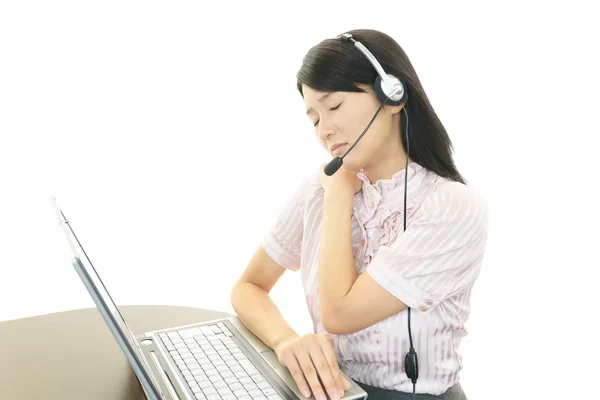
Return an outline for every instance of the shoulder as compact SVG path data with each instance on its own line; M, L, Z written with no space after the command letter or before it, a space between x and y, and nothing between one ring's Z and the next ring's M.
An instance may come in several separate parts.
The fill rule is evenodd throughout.
M480 224L478 225L487 226L488 220L488 206L487 202L475 188L469 185L439 177L435 181L432 188L424 199L421 207L418 213L421 220L425 219L435 223L455 223L463 225L467 223Z
M322 186L320 182L318 171L314 172L310 171L312 172L307 173L301 181L298 190L302 197L304 203L307 204L323 199L323 190Z
M298 211L302 212L307 209L309 209L317 202L323 200L323 190L317 173L308 173L301 176L301 177L296 185L290 200L289 199L288 207L296 208Z

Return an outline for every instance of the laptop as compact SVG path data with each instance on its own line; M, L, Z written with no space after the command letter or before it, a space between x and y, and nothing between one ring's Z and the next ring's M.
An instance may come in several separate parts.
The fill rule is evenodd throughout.
M304 399L287 368L278 361L276 353L244 326L240 319L236 316L138 334L132 332L111 297L56 200L52 200L61 228L65 234L72 256L72 264L131 366L148 400L211 400L215 399L238 400L275 400ZM343 400L366 399L368 394L346 375L342 373L352 384L351 389L345 392Z

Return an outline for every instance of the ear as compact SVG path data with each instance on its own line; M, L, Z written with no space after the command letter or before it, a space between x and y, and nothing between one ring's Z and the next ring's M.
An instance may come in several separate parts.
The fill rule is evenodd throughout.
M397 106L386 105L384 106L390 113L391 114L396 114L401 112L404 107L406 103L406 100L405 102Z

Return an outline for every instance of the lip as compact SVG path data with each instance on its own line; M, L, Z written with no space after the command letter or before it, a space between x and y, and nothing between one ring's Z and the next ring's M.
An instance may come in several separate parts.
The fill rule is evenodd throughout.
M330 149L335 156L337 156L341 153L343 149L346 145L348 143L339 143L334 145L330 147Z

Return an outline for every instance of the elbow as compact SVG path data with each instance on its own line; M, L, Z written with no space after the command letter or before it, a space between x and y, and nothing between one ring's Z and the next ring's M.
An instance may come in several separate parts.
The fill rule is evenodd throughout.
M340 329L340 326L337 324L329 322L324 322L326 321L324 318L323 322L323 326L326 332L331 333L329 334L339 335L346 334L343 329Z
M230 293L230 303L234 310L235 311L237 312L236 307L236 295L237 297L236 289L236 285L234 285L231 290Z
M321 308L321 320L324 328L328 333L337 335L352 334L357 332L367 327L357 314L347 307L340 306L328 309Z
M338 335L351 333L347 331L346 326L343 321L345 320L342 310L339 308L333 308L328 310L321 309L321 315L322 323L325 330L329 333Z
M237 282L232 288L230 292L230 301L231 305L237 314L239 311L239 306L241 300L243 289L242 285L244 284L240 282Z

